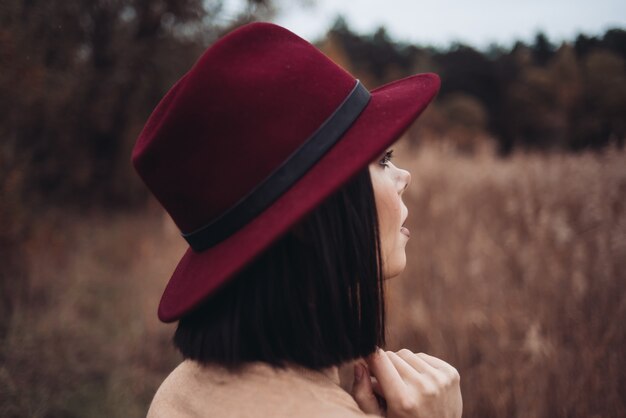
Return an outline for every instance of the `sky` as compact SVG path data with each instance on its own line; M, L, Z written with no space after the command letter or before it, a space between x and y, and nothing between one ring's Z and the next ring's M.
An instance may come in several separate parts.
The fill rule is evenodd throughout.
M281 10L272 22L282 25L311 42L318 40L326 33L338 14L342 14L353 31L363 34L372 33L383 24L392 39L427 46L447 47L455 40L482 49L493 43L509 48L516 39L532 43L537 32L542 30L554 44L565 40L574 40L579 32L589 35L601 35L606 29L615 27L626 29L626 0L597 0L593 1L563 0L403 0L276 0ZM312 6L304 6L308 1Z

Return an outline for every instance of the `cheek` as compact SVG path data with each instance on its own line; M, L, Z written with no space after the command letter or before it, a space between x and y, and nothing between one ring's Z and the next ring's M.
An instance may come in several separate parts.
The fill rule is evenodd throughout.
M384 226L386 230L399 230L400 226L401 211L400 200L397 195L392 189L388 188L383 195L381 204L383 213L382 216L382 221Z
M384 213L381 214L381 243L383 255L384 274L386 278L391 278L397 276L404 270L406 263L405 249L403 243L406 239L400 231L401 223L401 209L400 202L397 196L388 194L383 201L382 205Z
M399 202L391 193L384 193L380 198L380 209L379 224L381 237L381 244L383 252L383 256L387 264L394 264L393 260L396 255L397 250L401 236L400 227L401 219Z
M372 178L378 216L384 272L385 278L395 277L403 271L406 263L406 257L403 246L400 242L403 238L400 231L402 216L402 206L401 199L396 190L393 182L383 173L379 171L374 171Z
M401 221L401 205L400 198L391 179L387 178L385 173L376 172L372 177L373 186L375 194L375 199L379 217L379 225L381 232L381 240L387 241L395 239L395 232L399 232Z

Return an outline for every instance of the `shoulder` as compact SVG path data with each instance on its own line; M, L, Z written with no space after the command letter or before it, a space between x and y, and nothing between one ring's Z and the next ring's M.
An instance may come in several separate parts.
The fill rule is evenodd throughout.
M183 361L169 374L159 387L152 400L147 414L147 418L161 418L170 417L174 418L191 417L197 416L192 407L188 402L189 399L194 397L193 390L198 386L195 380L193 362Z
M268 365L257 363L236 374L227 372L223 368L206 366L187 360L176 367L163 382L153 398L147 417L152 418L170 417L174 418L211 416L248 417L287 417L296 416L306 418L321 417L340 418L365 417L370 416L363 413L349 393L333 382L318 375L302 373L297 369L277 370Z

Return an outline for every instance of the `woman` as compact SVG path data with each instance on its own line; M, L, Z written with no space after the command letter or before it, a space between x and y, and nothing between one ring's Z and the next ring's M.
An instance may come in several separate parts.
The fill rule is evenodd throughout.
M165 380L154 397L148 415L154 417L229 416L319 416L460 417L461 407L458 372L446 362L419 352L376 350L385 344L383 280L399 275L406 263L404 249L409 231L402 226L408 214L401 197L410 180L410 173L393 166L388 148L435 97L440 83L435 74L417 74L370 91L305 40L278 25L254 22L229 33L209 48L163 98L147 122L133 150L132 161L141 177L171 216L190 245L170 279L159 305L159 318L165 322L179 321L173 341L185 359ZM338 367L355 364L353 385L341 384Z

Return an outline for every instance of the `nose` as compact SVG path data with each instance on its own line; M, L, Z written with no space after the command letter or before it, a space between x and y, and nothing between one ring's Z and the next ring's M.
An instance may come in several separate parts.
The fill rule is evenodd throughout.
M407 188L410 183L411 179L411 175L409 171L402 169L398 169L399 171L399 180L400 178L399 184L403 186L402 187L399 193L400 194L402 194Z

